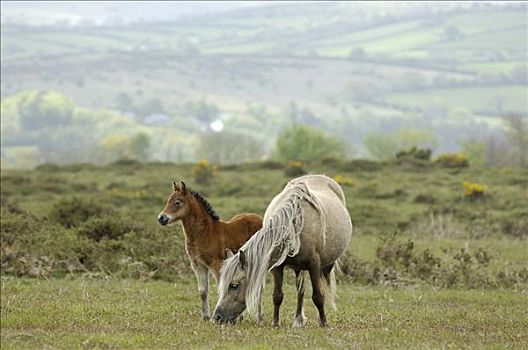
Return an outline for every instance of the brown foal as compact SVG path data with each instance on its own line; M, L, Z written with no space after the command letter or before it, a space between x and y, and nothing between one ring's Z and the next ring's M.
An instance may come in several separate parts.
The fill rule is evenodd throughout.
M256 214L246 213L236 215L227 222L220 219L208 201L200 194L187 188L184 182L177 184L173 182L173 191L158 218L158 222L162 225L167 225L181 220L185 235L186 251L198 282L198 289L202 302L202 313L203 319L209 319L208 289L209 285L208 273L210 270L218 284L220 273L220 269L225 258L227 249L235 252L256 232L262 227L262 218Z

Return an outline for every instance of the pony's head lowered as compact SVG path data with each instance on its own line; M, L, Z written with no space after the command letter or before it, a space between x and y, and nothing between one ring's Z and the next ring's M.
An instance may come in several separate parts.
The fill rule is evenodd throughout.
M221 274L218 288L219 298L212 320L217 323L222 323L226 322L234 324L239 316L246 308L247 273L247 266L246 255L242 249L235 255L228 249L228 258L224 262L221 270Z

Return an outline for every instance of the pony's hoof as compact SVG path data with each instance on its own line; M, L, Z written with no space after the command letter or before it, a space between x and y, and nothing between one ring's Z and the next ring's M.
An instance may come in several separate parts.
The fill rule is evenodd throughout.
M307 318L303 316L302 318L298 318L294 319L294 321L292 325L293 328L301 328L305 326L307 321Z
M278 322L273 322L272 325L273 327L278 328L280 327L280 321Z
M202 320L207 321L211 320L210 319L210 316L206 315L203 315L202 318Z

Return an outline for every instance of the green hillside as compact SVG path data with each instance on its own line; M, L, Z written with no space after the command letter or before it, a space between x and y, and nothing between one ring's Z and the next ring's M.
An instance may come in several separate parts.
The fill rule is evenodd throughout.
M95 26L31 26L2 23L2 101L21 92L38 89L58 91L80 107L92 110L111 109L116 114L133 116L133 123L155 135L159 126L166 131L181 132L176 126L184 122L185 138L196 146L199 132L209 129L206 124L199 125L189 119L185 109L190 103L203 102L215 105L226 129L260 137L269 152L279 131L291 123L305 123L339 136L362 156L369 156L363 146L365 136L373 132L392 132L397 129L412 127L419 122L421 128L432 129L439 142L434 151L457 150L467 137L464 125L479 124L474 132L483 137L503 129L498 117L510 113L528 116L527 74L528 24L526 4L411 3L401 6L346 3L282 4L236 9L215 15L196 15L173 21ZM150 125L144 119L150 114L165 114L172 120L162 125ZM191 146L184 149L183 159L196 160L196 150ZM447 118L461 109L467 110L463 121ZM255 105L262 110L260 117L250 114ZM152 159L173 160L152 154ZM28 146L14 143L2 147Z

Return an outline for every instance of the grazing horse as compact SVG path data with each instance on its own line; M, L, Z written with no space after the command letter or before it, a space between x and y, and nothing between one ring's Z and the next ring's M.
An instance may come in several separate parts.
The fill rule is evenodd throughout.
M262 218L255 214L238 214L226 222L221 220L207 200L197 192L187 189L185 183L181 182L178 186L174 181L172 192L164 208L158 216L158 222L162 225L167 225L181 220L185 235L186 251L191 263L192 268L195 273L198 283L198 289L202 302L202 313L203 319L209 319L208 286L208 272L210 271L218 284L221 266L226 256L226 250L232 250L236 251L256 232L262 227Z
M312 299L319 312L319 322L322 327L327 325L324 307L325 295L333 303L335 292L334 264L347 248L352 234L352 223L346 206L344 193L339 185L330 178L320 175L307 175L291 180L271 202L266 210L264 218L264 226L241 247L236 255L231 254L222 267L218 290L219 298L212 320L218 323L228 322L235 323L237 318L247 307L250 314L255 315L260 321L262 296L267 270L272 271L274 283L273 301L274 305L273 326L279 326L279 310L283 299L282 284L284 266L292 267L295 272L297 283L297 309L293 327L303 327L306 321L303 310L304 286L303 270L308 270L312 284L313 294Z

